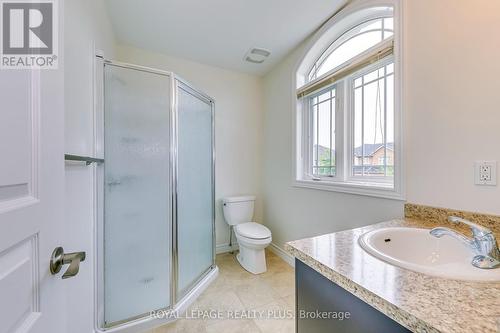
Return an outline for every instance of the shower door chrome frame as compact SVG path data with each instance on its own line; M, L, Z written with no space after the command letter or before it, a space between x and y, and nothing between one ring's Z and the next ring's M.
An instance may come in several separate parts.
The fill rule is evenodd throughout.
M215 122L215 100L209 96L203 93L187 81L172 72L106 59L101 54L97 54L94 59L94 149L104 158L104 132L105 92L104 71L106 65L136 70L170 77L170 92L165 92L170 95L169 117L170 131L170 155L169 159L170 173L169 179L171 187L169 205L171 212L170 224L171 228L171 253L169 271L171 288L170 293L170 304L166 307L155 311L171 311L176 310L176 306L193 292L194 287L210 274L216 267L215 258L216 254L215 241ZM177 294L178 276L177 208L177 158L178 154L177 139L177 114L178 110L177 99L177 92L180 87L185 87L188 91L211 105L212 159L212 265L189 286L186 293L182 295ZM126 330L132 326L152 320L149 312L106 325L104 317L104 232L104 193L105 161L100 174L96 172L94 198L95 211L94 240L94 318L96 332Z
M215 100L194 87L190 82L173 73L171 86L172 92L172 125L171 132L174 136L171 141L174 145L171 151L173 155L172 158L173 163L172 167L173 175L172 213L173 229L172 235L173 255L173 264L174 272L171 295L174 295L174 302L177 303L190 294L190 291L214 269L216 268L215 258L216 254L215 241L215 157ZM211 114L212 172L211 186L212 206L212 264L194 281L186 288L188 292L179 293L177 289L178 283L179 264L178 257L178 232L177 197L178 161L178 90L182 89L205 102L211 106Z
M104 316L104 298L105 294L104 285L104 246L100 243L104 241L104 212L103 210L101 220L97 227L101 234L98 238L99 244L96 245L100 252L96 251L97 277L97 298L96 302L97 318L98 331L104 331L117 329L121 326L137 324L150 316L150 313L143 313L126 319L111 323L106 324ZM105 88L104 73L106 66L111 66L140 71L153 74L165 76L169 79L171 86L172 82L173 73L148 67L125 63L113 60L104 59L103 64L102 101L101 106L103 115L102 119L104 120L105 104ZM170 294L168 306L160 309L153 309L150 311L169 311L173 310L175 305L173 295ZM105 206L105 186L104 182L105 176L105 171L103 171L102 181L103 185L102 211ZM170 283L172 283L173 269L172 251L170 257L169 271ZM104 132L102 138L102 149L104 153L104 170L106 163L104 148ZM171 204L172 190L167 204L172 209ZM172 183L172 170L170 170L169 179L170 186ZM170 99L169 110L165 110L170 115L172 104ZM173 222L170 217L169 223L172 231ZM169 116L169 121L170 129L172 126L172 120ZM169 164L172 165L171 154L169 157ZM170 90L166 94L172 99ZM103 131L105 131L105 127L103 123Z

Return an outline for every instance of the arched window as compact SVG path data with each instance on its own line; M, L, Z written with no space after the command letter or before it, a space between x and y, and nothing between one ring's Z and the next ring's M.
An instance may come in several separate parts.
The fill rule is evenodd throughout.
M309 72L307 81L311 81L346 62L361 53L378 44L389 37L393 36L393 17L384 17L372 19L363 22L347 31L334 41L322 55L316 61Z
M395 25L395 12L399 12L399 0L387 0L382 7L375 1L362 1L362 5L350 5L332 19L318 35L298 68L297 75L297 94L299 114L297 128L297 183L304 186L394 198L402 198L401 169L401 138L400 90L398 85L400 60L395 50L399 43L400 32ZM388 7L387 2L394 3Z

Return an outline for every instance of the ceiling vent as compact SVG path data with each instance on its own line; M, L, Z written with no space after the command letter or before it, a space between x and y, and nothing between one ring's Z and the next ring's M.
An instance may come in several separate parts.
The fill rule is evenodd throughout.
M245 61L257 64L261 64L262 63L268 58L271 53L271 52L265 49L259 48L253 48L247 52L244 58Z

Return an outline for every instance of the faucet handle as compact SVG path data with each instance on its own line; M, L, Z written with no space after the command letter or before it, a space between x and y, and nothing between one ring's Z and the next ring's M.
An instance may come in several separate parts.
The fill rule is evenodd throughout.
M453 223L455 224L462 223L468 225L471 229L474 237L482 237L486 235L490 234L493 232L491 230L487 228L477 224L465 219L455 216L448 216L448 221Z

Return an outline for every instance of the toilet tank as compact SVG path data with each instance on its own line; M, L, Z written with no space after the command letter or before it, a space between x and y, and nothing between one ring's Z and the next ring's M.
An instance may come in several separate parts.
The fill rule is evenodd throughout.
M229 197L222 199L223 207L223 211L224 217L226 221L229 225L235 225L240 223L251 222L252 220L254 209L255 196L241 196L237 197Z

